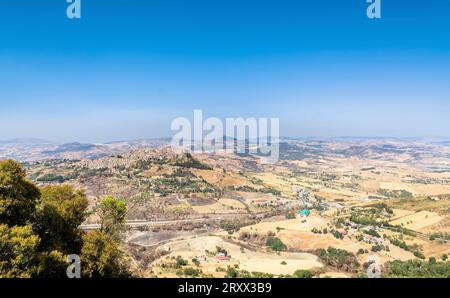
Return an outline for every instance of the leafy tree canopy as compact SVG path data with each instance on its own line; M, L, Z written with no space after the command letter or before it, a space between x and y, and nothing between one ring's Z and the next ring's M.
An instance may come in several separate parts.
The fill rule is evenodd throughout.
M25 172L21 165L14 160L0 161L0 278L56 277L61 278L66 277L66 271L68 264L66 258L68 254L79 254L82 261L82 272L84 277L124 277L129 276L129 272L122 262L122 253L120 249L119 234L124 222L126 207L124 203L109 196L104 198L100 205L99 214L102 221L102 230L85 233L79 229L79 225L86 219L88 203L87 199L83 191L77 190L70 185L46 186L40 189L32 183L26 180Z
M19 163L11 160L4 161L0 161L0 223L6 224L10 226L21 225L25 225L33 220L35 213L36 205L39 201L40 193L39 189L32 183L26 180L25 171Z
M46 250L51 250L56 249L67 254L78 254L81 249L82 242L81 231L77 228L86 220L88 203L87 199L83 191L74 189L72 185L62 185L58 186L46 186L41 189L41 203L38 209L37 215L37 219L34 225L34 228L41 238L41 249Z

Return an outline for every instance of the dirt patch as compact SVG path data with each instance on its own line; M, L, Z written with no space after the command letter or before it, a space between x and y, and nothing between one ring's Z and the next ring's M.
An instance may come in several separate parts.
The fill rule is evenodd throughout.
M179 256L187 260L194 258L200 258L203 260L199 267L206 273L217 275L216 269L219 267L225 268L229 265L233 266L237 264L239 268L251 272L263 272L277 275L282 274L292 274L297 270L301 269L308 270L315 268L321 268L323 266L315 255L307 253L288 253L290 252L275 253L257 250L250 250L239 245L225 241L221 237L215 236L204 236L190 239L172 242L165 245L160 249L170 252L169 256ZM213 254L208 254L208 252L215 252L218 246L225 249L230 257L230 260L221 260ZM166 259L162 258L154 262L154 266L160 265ZM160 270L155 268L156 271Z
M391 224L401 226L408 229L412 230L419 231L430 226L438 223L445 218L436 213L427 211L421 211L412 214L401 217L391 221Z

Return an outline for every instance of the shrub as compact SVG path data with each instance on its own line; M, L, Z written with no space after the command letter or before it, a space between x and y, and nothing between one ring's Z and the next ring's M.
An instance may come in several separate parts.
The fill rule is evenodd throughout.
M342 233L338 231L334 230L331 231L331 232L333 236L337 239L343 239L344 237Z
M192 268L193 267L187 267L189 268L185 268L183 272L185 274L183 275L197 277L201 272L201 270Z
M379 245L374 245L376 246L372 246L371 251L376 252L378 252L382 250L382 247Z
M277 251L282 251L287 249L286 245L278 238L273 236L269 236L266 242L266 245L270 247L272 250Z
M365 231L366 234L376 237L381 238L381 237L378 232L373 229L372 229Z
M361 255L367 252L366 251L366 250L361 248L361 249L358 250L357 255Z
M338 269L341 269L348 272L356 272L360 265L357 260L356 256L352 253L342 249L332 248L334 247L329 247L327 250L323 249L318 249L317 253L319 257L326 265L334 267Z
M176 262L177 267L179 267L186 266L188 263L188 261L181 258L182 257L177 257Z
M295 218L295 214L293 213L287 213L285 216L286 219L294 219Z
M295 271L293 276L296 278L311 278L315 275L310 271L308 270L299 270Z
M233 267L228 266L228 268L227 268L225 277L230 278L237 278L239 274L237 270Z

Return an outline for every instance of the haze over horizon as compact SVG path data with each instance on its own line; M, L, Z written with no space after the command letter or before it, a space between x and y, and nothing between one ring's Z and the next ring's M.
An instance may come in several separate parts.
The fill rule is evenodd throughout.
M337 137L342 136L390 137L447 136L450 122L450 20L446 15L450 8L450 1L432 0L426 3L408 0L382 1L382 20L369 20L366 16L367 1L237 1L174 0L130 1L82 0L82 20L67 20L65 1L0 2L0 128L0 140L31 137L61 142L104 142L173 136L170 127L172 119L179 117L192 118L194 109L202 109L205 117L280 117L281 136Z
M415 141L438 142L450 143L450 137L443 136L429 137L420 136L410 137L397 137L375 136L370 137L358 136L339 136L329 137L291 136L281 136L279 141L283 142L287 140L299 140L306 141L304 140L319 141L362 141L360 140L369 141L385 140L388 141ZM133 142L157 140L166 140L170 142L171 136L166 137L155 137L132 139L116 139L105 141L89 141L71 140L59 141L47 139L33 138L0 139L0 145L15 145L20 144L27 145L68 145L72 144L89 145L98 145L111 144L125 142Z

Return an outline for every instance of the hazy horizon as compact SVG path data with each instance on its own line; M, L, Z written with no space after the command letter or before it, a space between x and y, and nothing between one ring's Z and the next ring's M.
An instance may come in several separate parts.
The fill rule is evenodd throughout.
M387 140L410 141L422 141L445 142L450 141L450 137L440 136L421 136L401 137L379 136L373 136L369 137L365 136L336 136L324 137L302 136L280 136L280 142L287 140L297 140L302 141L306 140L319 141L330 141L334 140L339 141L374 140ZM129 142L148 140L166 140L170 142L171 136L162 136L160 137L152 137L132 139L114 139L102 141L75 140L68 140L62 141L30 137L6 139L0 139L0 145L5 144L19 143L28 144L34 144L45 143L57 145L71 144L74 143L99 145L112 143Z

